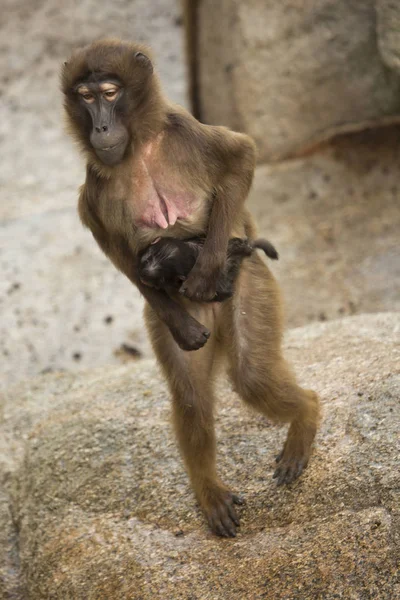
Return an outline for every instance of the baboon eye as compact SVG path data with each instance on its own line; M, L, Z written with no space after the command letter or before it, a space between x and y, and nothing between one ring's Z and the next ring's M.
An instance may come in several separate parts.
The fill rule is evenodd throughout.
M111 101L115 99L117 95L118 91L117 89L112 89L104 92L104 96L107 100Z
M80 95L82 96L82 97L86 103L92 103L94 100L94 96L92 94L88 93L84 93Z

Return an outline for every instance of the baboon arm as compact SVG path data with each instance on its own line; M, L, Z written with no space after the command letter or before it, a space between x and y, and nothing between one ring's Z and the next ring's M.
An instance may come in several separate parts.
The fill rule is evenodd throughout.
M255 157L254 143L247 136L236 134L240 139L241 149L233 148L236 153L235 158L230 157L230 171L222 176L215 190L205 242L194 267L182 287L181 292L191 299L199 301L210 301L216 294L217 282L224 270L229 240L238 215L242 212L243 206L249 191L253 177Z

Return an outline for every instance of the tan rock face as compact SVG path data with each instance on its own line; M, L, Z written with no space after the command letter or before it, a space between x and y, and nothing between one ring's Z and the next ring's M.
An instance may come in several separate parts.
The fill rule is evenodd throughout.
M351 2L344 0L305 1L287 0L279 2L223 0L219 2L203 0L198 8L199 38L198 59L201 109L203 120L216 124L224 124L251 134L258 144L260 161L275 161L291 156L339 132L352 131L400 117L400 78L395 71L390 71L377 46L375 1ZM380 40L394 40L393 23L383 15L380 22ZM393 43L388 51L393 58ZM381 5L396 4L382 1Z
M332 319L344 314L400 309L400 247L399 243L400 217L399 187L400 131L398 126L339 138L329 147L302 160L288 161L279 166L263 166L258 168L249 205L262 234L274 243L280 255L280 261L269 263L282 289L288 324L296 327L308 321Z
M400 74L400 4L391 0L376 0L377 29L378 37L377 35L378 44L383 60L387 66L393 69Z
M305 599L346 597L392 599L400 594L398 578L400 519L397 490L400 484L399 466L400 316L396 313L358 316L294 330L287 336L286 349L302 383L319 391L323 405L323 420L312 460L304 476L290 488L277 488L271 478L275 455L284 438L284 432L244 408L224 381L220 382L217 416L219 467L221 477L246 498L240 535L233 541L212 538L196 508L170 429L168 394L151 361L131 367L110 368L77 375L49 375L11 390L1 401L0 468L3 494L0 498L0 525L0 596L20 599L71 598L75 600L128 599L300 598Z

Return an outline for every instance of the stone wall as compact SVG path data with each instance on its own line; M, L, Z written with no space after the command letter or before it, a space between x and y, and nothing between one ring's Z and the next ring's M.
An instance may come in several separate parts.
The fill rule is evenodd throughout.
M198 26L195 44L197 64L196 79L200 117L207 123L223 124L250 134L258 142L259 164L249 202L262 234L271 239L280 253L280 262L271 266L283 289L288 325L300 325L310 320L335 318L341 315L399 308L400 247L397 240L400 223L399 190L398 186L400 95L400 7L388 0L353 2L338 0L264 2L260 0L214 2L203 0L190 5Z
M218 2L203 0L198 5L197 15L199 34L198 46L200 111L202 119L210 123L221 123L250 134L257 142L260 161L276 161L297 155L340 133L351 132L400 120L400 78L395 66L399 66L399 37L398 28L399 10L393 2L366 0L362 2L349 2L345 0L286 0L279 2L224 0Z

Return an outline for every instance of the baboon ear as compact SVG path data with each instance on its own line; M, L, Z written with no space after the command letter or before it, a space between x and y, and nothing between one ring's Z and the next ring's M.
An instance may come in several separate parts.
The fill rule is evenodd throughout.
M151 61L150 58L143 53L141 52L135 52L134 57L136 60L138 62L148 69L148 70L151 74L153 71L153 66Z

